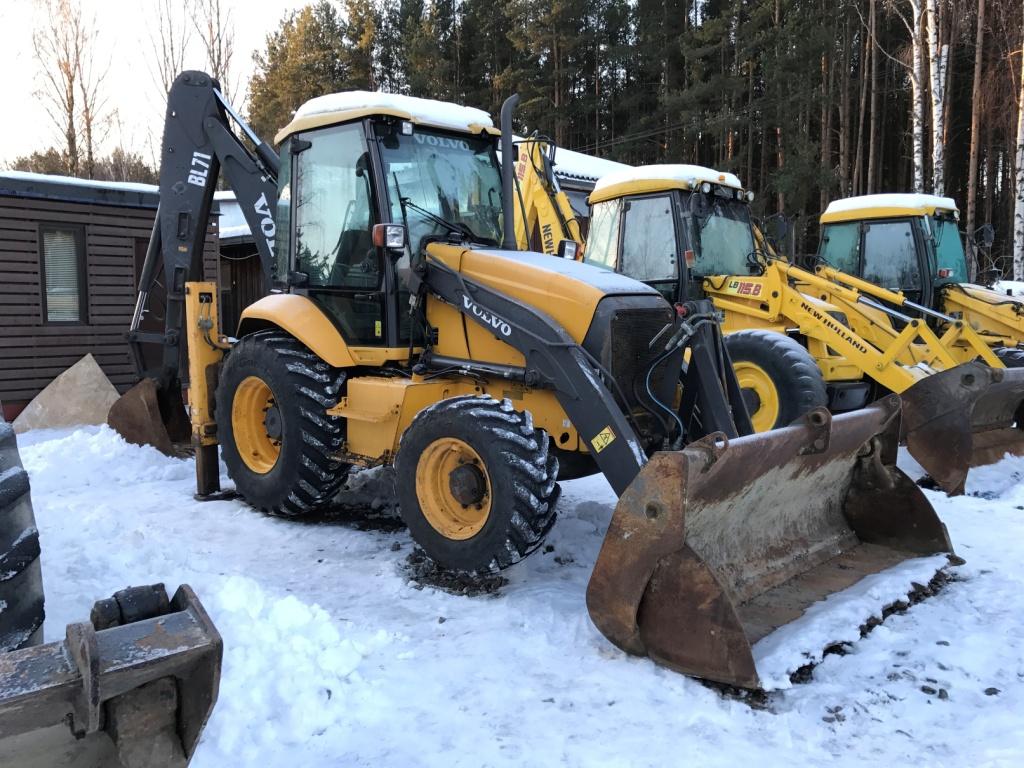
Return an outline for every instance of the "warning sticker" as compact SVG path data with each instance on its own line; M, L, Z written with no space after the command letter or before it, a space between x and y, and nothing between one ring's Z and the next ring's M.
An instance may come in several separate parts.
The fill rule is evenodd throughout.
M595 453L599 453L610 444L614 441L616 437L610 426L606 427L594 437L591 441Z

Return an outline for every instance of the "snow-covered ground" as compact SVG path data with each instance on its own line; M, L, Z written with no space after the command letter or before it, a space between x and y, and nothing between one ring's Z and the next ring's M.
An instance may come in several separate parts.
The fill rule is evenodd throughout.
M773 693L761 709L613 648L590 624L584 604L584 588L614 505L614 495L600 477L566 483L550 551L537 553L506 573L510 581L497 596L461 597L410 583L404 565L413 545L406 532L366 531L346 522L302 523L263 517L237 502L194 502L192 463L126 444L105 426L26 434L20 438L42 537L49 639L61 638L65 624L85 617L93 601L128 585L163 581L172 589L184 581L194 586L224 637L226 650L220 698L193 764L198 768L346 766L509 766L834 765L1020 766L1024 758L1024 458L973 471L964 498L928 493L967 564L953 569L959 580L904 614L892 616L844 655L828 655L809 681Z

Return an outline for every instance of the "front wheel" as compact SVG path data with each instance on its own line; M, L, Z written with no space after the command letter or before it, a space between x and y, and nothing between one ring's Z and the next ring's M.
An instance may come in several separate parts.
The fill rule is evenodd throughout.
M337 402L345 373L327 365L293 337L278 331L264 331L243 338L228 355L222 367L216 397L218 432L224 461L240 495L254 507L271 514L294 517L316 512L331 503L349 469L336 458L344 438L341 418L327 415L325 410Z
M420 412L403 435L396 459L397 486L401 515L418 545L444 568L465 572L491 572L510 566L538 547L555 520L558 464L545 431L534 428L530 413L516 411L508 399L499 402L490 397L473 395L446 399Z
M755 431L762 432L788 425L812 409L828 403L827 392L821 371L811 355L799 342L781 333L759 329L750 329L725 335L725 343Z

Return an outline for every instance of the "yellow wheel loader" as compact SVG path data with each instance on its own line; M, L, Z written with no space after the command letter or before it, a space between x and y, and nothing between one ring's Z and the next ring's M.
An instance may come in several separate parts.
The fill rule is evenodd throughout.
M43 644L44 601L40 565L40 545L33 512L28 475L22 466L13 428L0 417L0 765L22 768L184 768L190 761L218 694L223 641L193 591L184 584L169 601L163 585L131 587L95 604L88 621L67 625L64 640Z
M918 194L879 194L832 201L821 216L821 239L817 256L818 265L830 279L838 279L887 304L904 309L943 330L958 320L971 327L1008 367L1024 367L1024 302L968 280L967 258L958 225L959 211L952 198ZM976 233L967 233L972 248L991 245L992 229L986 224Z
M857 409L889 391L902 395L904 405L903 436L913 456L948 493L962 493L969 468L1024 447L1016 416L1024 397L1024 377L1008 370L972 325L953 317L939 334L923 319L911 318L856 288L776 258L750 220L750 195L734 175L688 164L633 168L602 177L591 194L591 221L583 261L639 279L659 290L669 301L709 297L723 314L726 343L756 431L784 426L813 408L827 406L833 413ZM548 193L547 214L535 214L564 238L576 238L569 228L558 229L550 186L534 182L521 188L535 197L527 207L542 211ZM521 152L541 162L552 153L547 146L525 147ZM545 168L537 162L522 164L528 171L536 168L543 181Z
M149 254L162 263L167 289L167 331L156 340L132 331L132 345L159 343L164 363L111 413L130 427L178 395L181 340L188 351L190 414L200 496L218 493L217 447L239 494L253 507L287 517L329 508L349 468L394 465L402 516L417 544L445 569L491 572L511 565L538 547L555 520L558 480L601 472L620 499L587 590L587 605L595 625L616 645L691 675L751 688L760 683L751 645L820 599L909 557L952 551L944 527L920 490L894 465L898 398L834 419L823 408L781 431L753 434L709 301L673 305L643 282L575 261L516 249L512 163L499 168L497 148L511 158L511 98L502 110L502 132L479 110L400 96L357 92L323 96L304 104L278 136L280 157L245 126L207 75L187 71L170 90L160 180L162 203ZM246 309L233 336L219 334L215 285L192 281L218 176L222 169L247 214L273 291ZM681 388L678 375L684 354L691 360ZM148 262L142 275L152 281L157 267ZM235 138L229 119L253 147ZM139 313L147 312L143 280Z

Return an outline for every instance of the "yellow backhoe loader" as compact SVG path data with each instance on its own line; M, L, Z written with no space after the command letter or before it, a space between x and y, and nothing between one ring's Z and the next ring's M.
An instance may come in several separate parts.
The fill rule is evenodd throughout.
M329 507L350 467L391 464L395 468L401 513L414 540L443 568L483 573L511 565L538 547L554 521L559 480L601 471L619 498L586 594L594 624L617 646L699 677L751 688L760 685L752 644L824 597L907 558L952 550L944 528L922 492L895 466L898 397L834 419L824 408L777 432L753 434L710 301L673 305L644 283L593 266L515 248L512 163L499 167L497 149L512 158L511 98L502 109L502 132L479 110L400 96L358 92L327 95L306 103L278 136L280 156L247 128L205 73L182 73L170 90L160 178L161 205L140 287L139 315L161 259L167 288L167 331L152 339L132 328L132 345L160 344L165 362L112 410L111 419L127 430L180 393L176 366L182 339L188 351L190 414L200 496L218 493L218 447L238 492L250 505L274 514L294 517ZM219 334L215 285L189 280L197 268L215 185L222 169L247 213L273 292L244 310L233 338ZM684 354L691 360L680 392L679 373ZM233 119L251 148L229 130Z
M756 430L763 431L785 425L815 407L827 406L833 413L856 409L887 392L900 393L904 402L903 436L911 453L943 489L952 494L962 493L969 468L1024 449L1024 434L1017 427L1017 414L1024 399L1024 376L1008 370L969 323L953 318L939 334L923 319L911 318L857 290L856 286L799 268L774 255L750 220L750 195L734 175L694 165L663 165L624 170L602 177L591 194L591 222L583 261L645 281L671 301L710 297L722 313L728 348ZM521 186L533 198L526 208L542 212L552 187L543 184L548 147L526 145L520 151L539 162L519 165L542 179ZM563 238L576 238L572 229L556 227L555 202L547 202L548 214L534 214Z
M830 279L838 279L881 301L900 307L943 330L951 324L951 318L968 324L1008 367L1024 367L1024 302L968 280L967 258L958 226L959 210L951 198L918 194L883 194L842 199L831 202L821 217L822 234L817 257L819 266ZM991 245L992 229L986 224L976 233L967 233L971 247Z

